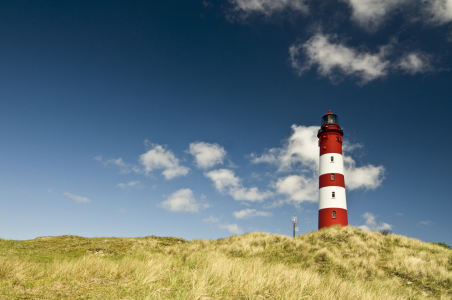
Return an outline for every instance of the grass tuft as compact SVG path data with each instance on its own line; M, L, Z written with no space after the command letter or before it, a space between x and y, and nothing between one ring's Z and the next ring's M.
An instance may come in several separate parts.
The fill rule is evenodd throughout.
M440 242L439 243L433 242L432 244L438 245L447 249L452 249L451 246L448 245L444 243Z

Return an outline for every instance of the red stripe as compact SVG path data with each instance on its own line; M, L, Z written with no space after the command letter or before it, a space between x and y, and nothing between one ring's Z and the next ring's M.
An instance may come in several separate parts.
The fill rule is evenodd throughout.
M319 189L328 186L334 186L345 187L344 175L339 173L334 173L334 180L332 180L332 173L328 173L319 176Z
M338 208L327 208L319 210L319 221L318 226L319 229L327 227L334 225L338 225L347 226L348 224L348 220L347 211L346 209ZM337 213L336 214L336 218L333 218L333 212Z
M342 154L342 136L340 133L332 131L328 131L321 134L319 134L319 139L320 155L326 154L329 153L335 153L343 155Z

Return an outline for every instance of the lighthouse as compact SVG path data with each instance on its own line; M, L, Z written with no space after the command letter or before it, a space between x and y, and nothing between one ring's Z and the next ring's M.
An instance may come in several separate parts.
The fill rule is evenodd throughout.
M340 127L337 115L329 112L321 118L322 125L317 136L319 140L320 155L319 166L319 220L318 229L338 224L344 226L348 225L344 173L342 150L343 131Z

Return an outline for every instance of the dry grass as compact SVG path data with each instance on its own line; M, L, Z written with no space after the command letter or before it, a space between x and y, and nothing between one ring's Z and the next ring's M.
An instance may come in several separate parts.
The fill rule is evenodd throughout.
M176 238L149 237L141 238L86 238L74 236L47 237L26 241L0 240L0 299L240 299L452 299L452 250L440 246L393 234L385 235L374 232L364 232L350 226L346 227L333 227L299 236L294 239L282 235L253 233L213 241L197 240L190 242Z

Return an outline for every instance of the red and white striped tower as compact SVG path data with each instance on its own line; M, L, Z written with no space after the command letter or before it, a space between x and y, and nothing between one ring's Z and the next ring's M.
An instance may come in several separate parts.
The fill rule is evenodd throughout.
M322 125L318 133L320 151L319 172L319 229L338 224L344 226L348 225L345 186L343 167L342 146L342 141L343 131L340 127L338 121L338 116L328 111L328 113L322 117Z

